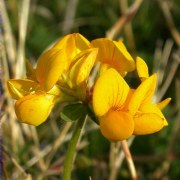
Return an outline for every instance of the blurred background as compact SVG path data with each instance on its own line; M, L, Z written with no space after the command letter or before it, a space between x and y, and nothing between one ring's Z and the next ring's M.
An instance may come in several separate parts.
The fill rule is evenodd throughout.
M27 59L34 65L42 52L49 46L67 33L78 32L85 36L89 40L102 37L108 37L116 40L122 39L133 57L139 56L146 60L149 67L150 73L158 72L158 87L154 98L157 102L168 97L172 98L170 105L163 111L170 125L157 133L152 135L132 137L128 141L137 171L139 179L148 179L175 180L180 178L180 95L180 73L179 69L180 57L180 0L154 0L148 1L144 0L93 0L89 1L85 0L55 0L51 1L45 0L0 0L0 46L1 86L1 130L2 144L1 148L2 154L2 179L10 179L14 180L29 179L37 180L46 179L52 180L61 179L63 164L68 142L71 136L72 124L63 122L60 118L58 109L55 109L47 121L37 128L19 123L16 118L14 111L14 102L7 94L5 88L6 81L10 78L16 78L25 77L25 60ZM77 149L77 154L72 175L72 179L83 180L89 179L98 180L132 179L119 143L110 143L102 136L97 126L88 120ZM135 86L136 73L131 73L128 80L132 86Z

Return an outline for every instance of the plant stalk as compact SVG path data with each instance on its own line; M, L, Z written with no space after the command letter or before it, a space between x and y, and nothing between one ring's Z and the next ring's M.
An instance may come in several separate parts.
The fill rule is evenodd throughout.
M86 117L85 119L84 115L82 119L81 117L77 122L73 132L72 137L69 143L67 152L64 163L63 178L63 180L70 180L71 178L71 173L73 165L75 150L76 150L76 146L78 142L83 126L85 122Z

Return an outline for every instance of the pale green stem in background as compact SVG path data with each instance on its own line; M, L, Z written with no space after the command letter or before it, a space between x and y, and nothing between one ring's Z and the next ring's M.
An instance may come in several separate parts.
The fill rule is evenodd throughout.
M81 118L77 121L77 122L73 132L72 137L69 143L68 148L66 155L66 157L64 162L63 179L64 180L70 180L71 178L71 173L73 165L75 150L76 150L76 146L78 142L83 126L85 122L85 117Z

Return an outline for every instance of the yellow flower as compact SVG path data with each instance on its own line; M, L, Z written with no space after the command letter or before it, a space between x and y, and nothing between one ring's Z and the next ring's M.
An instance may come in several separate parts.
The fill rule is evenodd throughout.
M73 33L75 34L71 34L67 35L61 39L57 42L56 42L54 46L41 55L37 62L36 75L38 81L46 91L47 91L52 88L55 83L61 78L62 73L66 72L69 68L70 64L72 63L73 59L77 54L86 49L90 48L90 44L88 40L86 39L81 35L77 33Z
M58 101L64 101L65 97L58 87L55 85L50 91L46 92L41 88L40 84L32 80L28 79L12 79L7 82L7 89L9 93L13 98L17 100L15 104L15 110L18 120L21 122L37 126L45 121L49 115L49 114L56 103Z
M106 38L99 38L101 39L96 39L91 42L91 43L94 47L99 48L98 60L101 62L101 73L109 68L113 68L117 70L121 75L121 76L125 76L127 73L128 72L133 71L135 67L135 64L133 59L122 42L123 41L114 41L110 39Z
M123 109L123 107L126 102L130 89L125 80L121 77L117 71L111 68L104 72L98 79L94 87L93 96L93 108L96 115L98 116L100 124L100 129L103 135L108 139L112 141L117 141L121 140L126 139L132 135L134 129L134 125L133 116L127 111Z
M136 62L136 67L138 75L142 82L136 90L134 90L127 105L126 106L129 112L134 116L135 128L133 134L140 135L146 134L150 134L158 131L163 128L163 127L168 125L167 121L164 116L161 110L167 106L171 99L172 98L168 98L161 102L156 104L152 102L152 98L154 94L156 87L157 75L155 74L149 77L148 67L145 62L144 60L139 57L137 57Z
M164 107L168 102L167 100L158 105L152 103L152 97L154 93L156 86L156 76L155 74L147 78L141 83L137 89L130 89L125 81L119 74L116 70L112 69L108 69L99 77L95 84L93 94L93 108L95 113L99 120L100 125L100 129L103 135L108 139L112 141L118 141L126 139L132 135L142 135L154 133L158 131L164 127L168 125L167 121L158 106Z

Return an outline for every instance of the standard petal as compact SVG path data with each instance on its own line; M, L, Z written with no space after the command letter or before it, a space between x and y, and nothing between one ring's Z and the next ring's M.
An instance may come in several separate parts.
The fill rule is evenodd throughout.
M166 99L158 103L157 104L158 108L161 110L162 110L170 103L171 99L172 98L166 98Z
M36 72L36 76L38 81L44 89L45 91L49 91L55 84L56 83L66 67L67 67L67 59L65 55L65 52L61 50L55 48L51 48L51 49L42 54L38 60L37 65Z
M69 64L71 63L73 58L79 53L84 50L89 49L91 47L90 43L85 37L78 33L74 33L72 34L66 35L66 36L59 40L59 41L55 43L54 48L60 49L65 51L66 57L68 60Z
M135 125L133 134L138 135L142 135L151 134L156 132L160 130L164 127L164 121L161 117L156 114L150 113L139 113L134 117L134 121Z
M111 68L112 69L109 69L100 76L95 84L93 94L93 107L94 111L97 116L102 116L106 114L111 108L120 108L126 100L127 97L129 92L129 87L125 81L119 74L117 71Z
M57 42L55 43L54 47L60 49L62 49L66 47L67 48L69 47L70 52L74 51L74 47L75 48L80 51L76 53L78 53L84 50L89 48L90 47L90 43L85 37L78 33L72 33L74 34L70 34L65 36Z
M39 84L31 80L27 79L12 79L7 81L7 87L8 93L13 97L11 98L18 99L22 98L22 97L35 92L36 91L40 90L40 88Z
M156 74L155 74L151 76L142 82L139 86L134 92L132 96L129 104L129 108L128 108L130 112L134 115L137 111L142 103L146 102L147 101L151 101L153 95L155 90L156 84L156 78L157 80Z
M22 98L15 102L15 110L17 117L20 122L32 125L37 126L44 122L48 117L54 105L53 100L54 99L53 96L45 94L36 94L32 95L29 95Z
M111 141L121 141L130 137L132 134L134 130L134 122L132 117L129 113L118 111L109 111L106 115L100 118L100 129L102 133L105 137Z
M131 71L133 71L135 67L135 64L133 59L126 49L122 42L117 42L110 40L112 39L105 38L102 38L94 40L91 42L94 47L99 48L99 52L98 59L101 63L106 64L115 69L123 76L128 72Z
M77 55L75 62L71 68L70 72L69 73L69 77L73 84L76 86L87 80L90 73L95 62L98 51L98 49L94 48L93 49L89 49L84 51Z
M145 79L149 77L148 67L144 60L142 58L138 57L136 59L136 67L139 78L143 81Z

